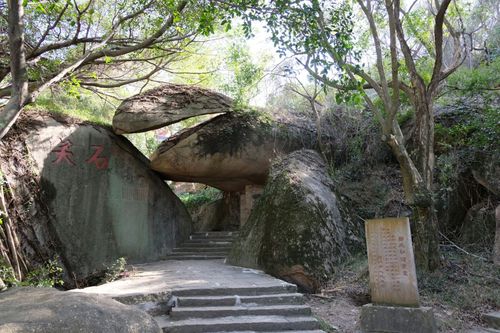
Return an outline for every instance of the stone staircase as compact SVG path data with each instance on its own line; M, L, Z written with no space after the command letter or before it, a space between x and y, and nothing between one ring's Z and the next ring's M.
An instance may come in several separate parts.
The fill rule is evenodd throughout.
M172 294L174 307L170 310L170 315L162 315L154 317L164 332L169 333L191 333L226 332L241 333L264 332L282 332L325 333L319 329L319 322L311 316L311 308L304 304L303 295L298 293L295 285L285 283L281 286L261 287L227 288L189 289L174 290Z
M238 231L220 231L222 232L213 231L211 232L197 232L190 235L189 239L173 250L173 252L165 259L172 260L193 260L216 259L224 259L229 252L232 242L238 235Z

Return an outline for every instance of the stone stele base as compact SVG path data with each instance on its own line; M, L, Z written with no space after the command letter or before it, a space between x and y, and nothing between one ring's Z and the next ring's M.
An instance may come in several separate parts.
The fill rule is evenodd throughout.
M362 307L360 320L362 332L365 333L384 332L403 333L433 333L437 332L436 323L432 309L428 307L417 307L385 306L379 305L367 304Z

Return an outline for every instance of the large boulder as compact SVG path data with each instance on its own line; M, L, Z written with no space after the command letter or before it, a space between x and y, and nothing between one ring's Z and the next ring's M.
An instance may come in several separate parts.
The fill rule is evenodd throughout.
M110 129L95 125L57 121L50 117L41 115L33 122L30 133L26 138L26 143L33 161L33 169L39 176L43 197L51 216L51 226L61 245L60 251L63 263L67 266L71 277L78 279L101 270L120 257L125 257L130 262L140 262L160 259L169 254L175 245L187 238L191 231L191 219L183 204L173 193L163 180L149 168L149 161L125 138L114 134Z
M230 264L261 269L271 274L297 284L306 292L316 291L325 280L332 275L336 266L345 259L349 252L347 244L352 232L357 233L356 228L347 217L343 218L338 200L334 192L334 185L327 172L327 167L318 153L310 150L300 150L290 154L273 166L263 193L253 209L248 220L241 230L239 239L233 244L228 260Z
M105 297L60 291L50 288L40 288L24 287L22 288L13 288L0 294L0 332L7 333L21 332L26 333L35 332L39 333L66 332L71 333L75 332L88 333L104 332L113 333L160 333L161 330L155 320L144 312Z
M127 99L118 107L113 120L113 126L116 133L140 132L158 128L189 118L207 114L220 114L196 126L187 129L169 138L162 143L151 157L151 168L163 175L166 179L183 182L193 182L206 184L228 192L243 191L246 185L263 185L267 177L272 159L281 154L305 147L312 148L316 145L317 134L313 122L300 117L294 120L278 118L278 113L272 114L264 110L244 109L237 107L232 99L210 90L191 86L168 84Z
M227 192L242 191L247 184L265 184L271 161L283 147L273 139L272 126L254 113L248 114L225 114L187 130L163 142L151 157L151 167L171 180L203 183Z
M184 119L206 114L223 113L229 112L233 110L233 101L228 97L210 90L188 85L166 84L148 91L144 93L133 96L124 100L118 108L113 119L113 127L115 132L119 134L124 133L129 133L142 132L159 128L178 122Z

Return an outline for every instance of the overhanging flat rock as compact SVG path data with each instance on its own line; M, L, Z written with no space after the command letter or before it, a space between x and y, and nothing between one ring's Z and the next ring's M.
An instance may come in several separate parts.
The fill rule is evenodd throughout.
M174 84L166 84L148 91L142 94L139 94L124 100L116 111L113 120L113 128L116 134L143 132L156 129L193 117L201 115L210 114L225 113L233 111L233 100L226 96L210 90L193 86Z
M171 180L203 183L227 191L239 191L249 184L264 184L267 176L271 161L275 157L276 151L271 126L250 115L225 114L217 117L207 122L185 131L163 142L151 157L151 168L163 174L166 178Z

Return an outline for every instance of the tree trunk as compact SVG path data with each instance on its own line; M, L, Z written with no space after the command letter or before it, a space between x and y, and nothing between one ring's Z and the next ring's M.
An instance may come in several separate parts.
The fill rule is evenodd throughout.
M12 82L11 95L8 103L0 112L0 140L5 136L17 119L26 101L28 90L26 65L24 45L24 40L23 17L24 13L22 4L22 0L8 0L9 11L8 18L9 22L8 31L10 54L11 70Z
M438 234L437 223L431 193L427 188L424 178L409 155L404 143L404 138L400 128L395 120L392 130L393 134L386 137L385 139L399 163L403 179L403 185L406 201L413 209L413 237L415 252L415 259L417 267L421 270L426 271L437 269L439 263ZM432 151L432 149L426 151Z
M435 211L433 193L434 192L433 183L435 161L434 150L434 125L433 100L432 94L424 86L417 90L413 100L415 111L415 150L416 154L415 158L417 168L422 176L422 186L417 189L416 199L414 203L415 219L415 225L423 229L419 232L417 231L416 236L420 238L415 240L417 249L423 253L416 253L417 260L420 264L420 268L431 271L436 269L439 265L439 240L438 236L439 232ZM419 255L423 258L418 259Z

